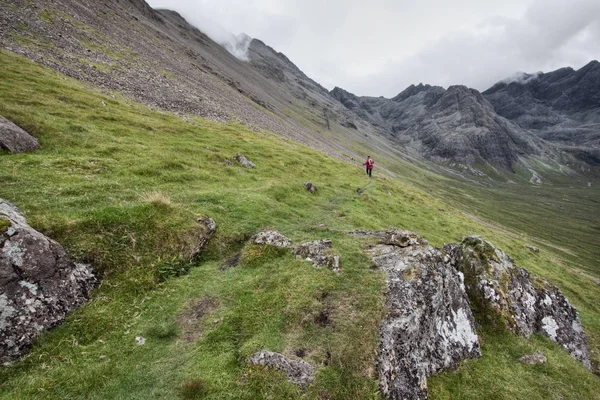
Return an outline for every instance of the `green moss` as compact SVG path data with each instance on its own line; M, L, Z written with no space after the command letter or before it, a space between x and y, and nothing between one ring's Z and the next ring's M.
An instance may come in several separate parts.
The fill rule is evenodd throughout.
M2 216L0 216L0 234L6 232L11 225L11 224L10 220Z

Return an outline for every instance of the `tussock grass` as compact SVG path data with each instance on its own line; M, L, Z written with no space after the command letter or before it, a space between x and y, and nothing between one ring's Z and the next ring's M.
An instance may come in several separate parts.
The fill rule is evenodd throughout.
M102 94L68 78L8 53L0 50L0 113L36 135L42 145L41 151L18 155L0 154L1 196L21 207L31 225L62 243L76 259L92 263L104 281L91 300L54 331L44 334L24 359L0 370L0 399L206 398L213 399L303 398L308 399L380 399L374 373L379 323L384 315L384 275L372 268L359 240L344 233L348 230L399 227L420 232L434 245L458 240L470 233L481 234L511 255L521 265L557 283L579 310L596 352L600 338L599 287L559 266L560 256L550 252L533 254L522 247L527 235L516 237L480 224L422 190L384 176L365 177L362 169L334 160L324 154L263 132L256 133L236 124L221 125L196 118L185 121L172 114L157 112L119 97ZM554 344L542 338L519 339L481 324L484 360L466 363L457 371L431 379L431 398L488 398L501 389L517 399L536 393L573 398L594 398L600 391L600 381ZM265 227L274 227L296 243L328 237L341 257L341 274L315 268L284 250L247 244L247 239ZM319 366L316 381L304 392L287 382L281 373L248 366L245 359L262 348L302 358ZM197 215L211 216L218 224L217 231L203 255L193 264L183 264L198 234ZM195 329L202 333L183 340L181 317L200 299L214 299L214 305L183 329ZM516 357L531 349L542 349L550 360L547 366L538 368L521 366ZM254 170L224 164L239 152L258 165ZM311 179L320 189L316 196L304 191L303 183ZM148 338L144 346L135 345L135 335ZM355 191L370 184L361 195ZM221 268L234 258L231 268Z

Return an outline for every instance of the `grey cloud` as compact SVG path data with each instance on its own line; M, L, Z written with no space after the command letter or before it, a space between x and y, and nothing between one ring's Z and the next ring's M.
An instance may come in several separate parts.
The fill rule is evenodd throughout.
M150 0L150 5L174 8L202 30L216 22L235 34L243 32L260 39L285 54L308 75L327 87L339 86L360 95L393 96L411 84L421 82L444 86L463 84L482 90L520 71L528 72L547 71L569 65L577 68L600 56L600 0L505 0L501 2L482 2L478 0L459 0L448 2L444 0L408 1L374 0L367 2L356 0L305 1L243 0L200 1L186 0Z

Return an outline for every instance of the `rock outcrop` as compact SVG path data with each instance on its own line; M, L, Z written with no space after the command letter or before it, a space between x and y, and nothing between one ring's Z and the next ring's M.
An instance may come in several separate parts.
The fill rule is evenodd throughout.
M97 281L89 265L73 263L60 244L46 237L28 225L24 217L17 208L0 198L0 362L8 362L25 352L40 333L57 325L71 312L87 301Z
M316 193L318 189L317 188L312 182L313 181L309 181L304 184L305 189L311 193L314 194Z
M253 243L262 245L266 244L267 245L271 245L282 248L288 247L292 244L291 240L280 233L276 231L265 231L257 234L251 239Z
M281 354L272 352L267 350L261 350L250 357L249 362L254 365L261 365L278 369L284 372L288 379L288 381L299 386L304 389L314 381L314 376L316 371L316 367L309 363L303 360L297 360L291 359Z
M244 156L238 153L235 157L238 163L246 168L251 169L255 168L255 164L251 162Z
M339 272L339 256L335 255L333 251L332 241L328 239L318 240L307 242L295 247L293 250L294 255L298 258L303 258L308 261L313 262L313 266L317 268L324 266L336 272Z
M444 251L430 246L417 234L397 229L385 231L353 231L353 235L367 235L379 238L380 243L368 249L374 264L387 274L387 301L388 315L382 325L378 368L381 392L390 399L427 399L427 377L457 366L460 361L467 358L476 358L481 356L479 341L474 325L474 320L463 285L462 276L450 263Z
M196 222L202 226L197 238L197 243L194 247L192 252L189 258L192 260L196 259L202 251L210 239L214 234L216 230L216 225L215 221L211 218L207 217L199 217Z
M352 230L351 235L375 238L377 243L368 245L367 250L371 256L375 267L382 269L387 275L387 303L388 315L382 326L378 368L381 392L389 399L427 399L427 377L457 366L462 359L481 357L478 335L475 330L472 306L483 314L501 321L513 332L527 337L539 331L561 345L575 358L583 363L589 369L591 365L585 335L579 322L577 312L555 286L515 265L508 256L480 237L466 237L460 245L449 244L440 249L430 246L416 233L393 228L385 231ZM543 362L540 356L526 358L522 362Z
M590 357L585 334L579 320L577 310L568 301L557 287L522 268L516 266L506 254L482 238L474 236L465 238L460 246L448 246L448 251L455 254L457 267L464 275L466 289L473 303L487 313L495 316L506 325L508 329L517 334L527 337L536 333L542 333L559 344L576 359L582 362L587 368L591 369Z
M18 153L40 149L37 139L21 128L0 115L0 147L5 149L12 153Z

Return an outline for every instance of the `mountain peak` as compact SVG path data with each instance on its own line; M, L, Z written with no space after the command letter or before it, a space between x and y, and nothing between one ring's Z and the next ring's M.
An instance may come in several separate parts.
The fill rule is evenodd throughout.
M397 102L400 102L421 92L429 90L433 88L440 88L436 86L435 87L428 84L419 83L418 85L411 84L411 85L390 100Z

